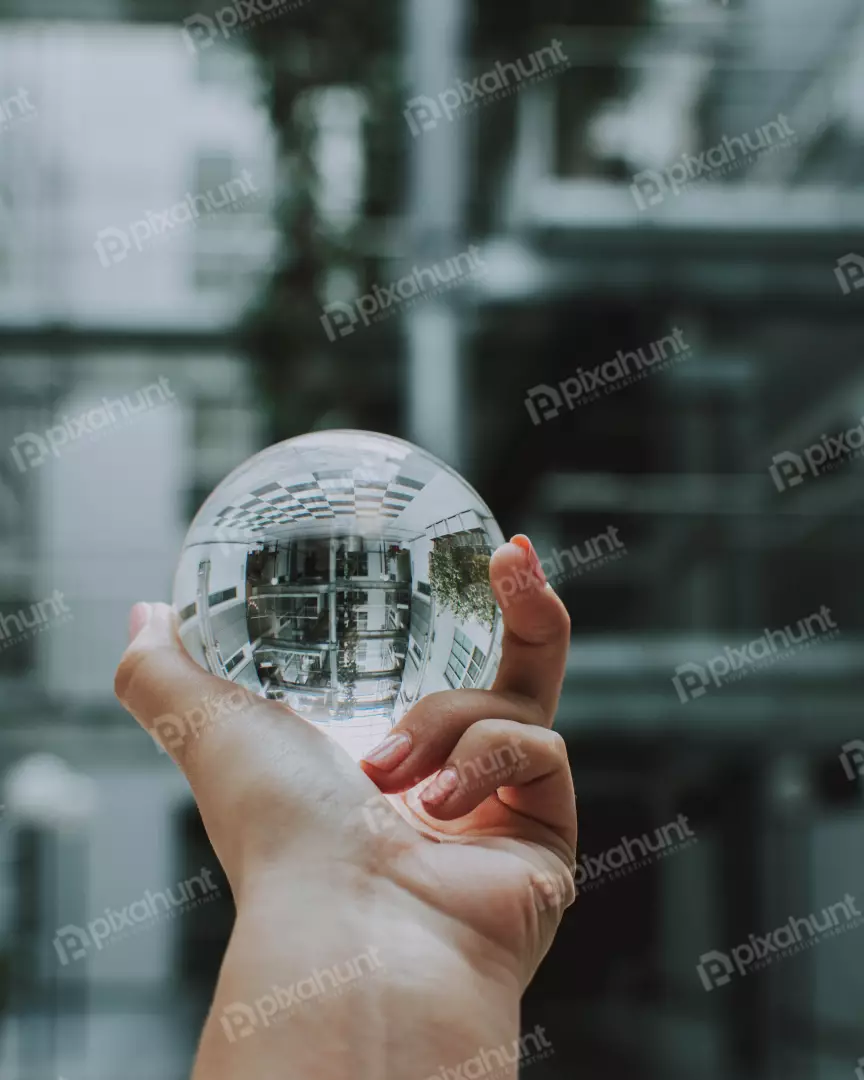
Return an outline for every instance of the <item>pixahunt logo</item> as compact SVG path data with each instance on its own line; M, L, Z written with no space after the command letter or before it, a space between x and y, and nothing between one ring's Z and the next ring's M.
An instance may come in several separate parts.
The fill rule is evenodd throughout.
M636 838L622 837L620 843L597 856L582 855L577 866L574 880L579 893L598 889L608 882L631 874L646 866L672 854L676 854L694 845L698 841L686 816L680 814L676 821L655 829L653 838L647 832Z
M847 893L843 900L822 911L821 916L812 915L802 918L792 917L778 929L761 936L751 934L747 942L734 947L730 953L712 951L702 955L696 969L704 989L708 992L728 984L736 974L743 977L812 947L822 941L839 935L864 925L864 916L856 908L855 898Z
M808 475L815 477L833 471L851 460L864 456L864 417L860 423L836 435L822 434L821 440L806 448L801 455L787 450L773 456L769 473L778 492L801 485Z
M599 400L645 378L651 374L668 368L691 357L691 348L683 339L683 330L675 328L672 334L650 344L650 357L644 347L634 352L619 350L616 356L592 369L578 368L576 373L553 387L547 384L540 384L528 390L524 404L535 427L545 420L557 418L564 407L570 410Z
M163 376L156 383L115 400L103 398L101 404L72 417L64 415L60 423L49 428L42 434L27 432L16 437L11 448L11 453L20 472L42 465L50 456L59 458L61 450L84 440L95 441L107 430L128 421L131 417L175 400L175 394L169 387L167 378Z
M557 74L569 66L570 61L563 51L563 42L553 38L552 44L531 53L527 62L507 63L498 62L494 67L469 82L462 80L433 97L422 95L409 100L403 114L414 138L437 127L443 120L450 121L469 115L481 107L503 99L517 92L525 85L538 82Z
M740 647L727 648L704 664L690 662L677 666L672 681L681 704L705 695L712 685L716 688L742 679L755 670L764 669L779 660L786 659L813 644L831 640L840 633L827 607L823 606L820 611L798 621L794 630L791 624L780 630L766 630L756 639Z
M864 740L852 740L843 746L840 758L845 774L850 781L854 781L859 776L864 776Z
M182 34L188 50L194 55L200 49L211 47L220 36L226 41L232 36L279 17L290 11L305 6L310 0L235 0L235 2L217 10L213 16L195 14L185 19Z
M29 610L22 608L15 612L0 615L0 652L12 647L24 640L31 638L44 631L71 621L72 613L64 601L63 593L55 589L51 596L38 602L31 604Z
M404 805L417 817L424 812L421 796L423 788L416 786L393 801L379 793L368 798L362 805L351 810L346 818L346 824L352 826L361 822L372 834L381 836L394 833L404 826L404 816L397 807Z
M533 906L538 913L549 911L554 913L556 918L560 918L564 910L574 902L577 892L574 881L575 866L569 873L562 869L559 873L543 872L533 872L529 880L529 885Z
M466 760L454 766L458 779L458 787L454 790L461 794L486 787L492 781L501 786L529 765L529 757L519 745L513 742L471 759Z
M574 544L571 548L561 551L554 549L549 557L539 560L549 582L556 585L574 579L624 557L627 553L627 548L619 538L619 528L610 525L607 530L589 539L582 544Z
M456 782L451 795L463 795L479 789L504 786L529 765L531 757L515 742L511 742L473 758L449 765L456 775ZM400 825L400 814L379 794L366 800L359 812L366 826L373 835L381 835L394 832ZM422 810L421 790L414 789L405 796L404 802L412 809ZM353 810L348 820L358 820L358 812Z
M851 253L839 259L835 267L835 274L844 295L850 295L852 291L864 288L864 257L855 253Z
M381 835L394 832L399 826L400 819L398 814L382 795L377 794L367 799L359 811L359 815L363 820L366 826L373 835ZM349 820L356 820L358 815L356 811L351 813Z
M499 585L502 609L506 609L514 599L519 599L529 592L545 588L546 583L559 585L618 560L627 554L626 546L618 537L619 530L611 525L605 532L563 551L553 550L551 555L543 559L537 558L537 564L530 563L527 567L516 570L502 579ZM538 565L547 582L537 572Z
M250 1005L236 1002L225 1007L219 1020L228 1041L232 1043L252 1035L259 1029L277 1025L282 1022L297 1009L314 1000L327 996L340 996L355 989L357 981L382 969L383 965L377 955L379 948L369 945L366 951L343 964L337 964L322 970L316 969L307 977L286 987L273 985L269 991Z
M480 1048L477 1054L455 1066L440 1065L437 1072L428 1076L424 1080L492 1080L499 1076L514 1076L511 1066L518 1064L520 1069L550 1057L554 1052L552 1044L546 1037L544 1027L536 1025L533 1032L523 1035L509 1043L502 1044L495 1048Z
M109 943L117 942L143 930L149 929L166 918L173 918L178 914L211 901L219 896L219 888L212 879L212 871L203 867L201 873L181 883L178 888L178 896L174 897L173 888L154 893L148 890L144 897L117 911L107 907L104 915L90 921L85 928L74 925L68 925L58 929L53 940L54 947L62 966L84 958L92 946L99 952ZM195 885L199 890L196 896Z
M110 227L100 230L93 245L102 267L106 269L127 259L133 247L140 253L146 248L171 238L175 230L197 222L200 218L221 211L237 212L252 195L260 194L248 171L244 169L240 176L220 185L218 189L199 194L187 193L183 200L162 211L148 211L145 217L131 222L124 228Z
M36 115L37 110L30 100L26 89L19 88L16 94L4 99L0 99L0 133L5 132L17 124L33 119Z
M486 265L478 248L472 244L466 251L447 259L445 263L422 268L414 267L412 273L383 288L374 285L372 292L363 295L350 304L337 301L326 306L320 320L330 342L354 333L360 322L365 326L382 321L398 310L410 308L417 299L427 300L477 277L485 271Z
M190 738L198 739L205 727L210 726L230 716L238 714L261 703L261 699L244 688L237 687L227 693L207 695L202 701L200 706L193 707L181 716L170 714L164 714L155 720L149 732L161 753L178 752Z
M720 143L696 155L683 154L680 159L660 172L649 169L634 175L631 190L637 206L640 210L662 203L669 193L676 196L689 186L708 181L713 181L733 171L749 164L759 156L795 144L798 135L790 128L786 117L780 113L777 119L757 128L753 143L749 134L733 137L725 136Z

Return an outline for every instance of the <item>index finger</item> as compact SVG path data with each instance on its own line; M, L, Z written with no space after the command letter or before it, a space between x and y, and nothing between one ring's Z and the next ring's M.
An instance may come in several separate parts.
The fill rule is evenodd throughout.
M490 581L502 612L504 627L501 661L493 690L524 695L538 701L551 727L560 696L570 642L570 619L564 604L548 584L539 559L529 539L520 534L496 550L490 562Z

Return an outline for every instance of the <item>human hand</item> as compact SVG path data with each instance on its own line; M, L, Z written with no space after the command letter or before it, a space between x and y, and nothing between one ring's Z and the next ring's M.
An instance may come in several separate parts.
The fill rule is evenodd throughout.
M361 767L423 840L400 865L412 867L406 883L419 896L489 940L496 941L510 951L514 970L525 986L550 945L564 908L573 902L577 831L575 798L564 740L552 730L570 642L570 621L563 604L547 584L530 541L521 536L497 550L490 565L490 580L502 611L505 628L501 664L492 690L463 689L430 694L412 708L381 745L365 757ZM396 830L395 821L378 818L378 831Z
M326 954L353 955L363 941L387 941L387 969L400 989L388 1011L401 1007L408 970L434 971L478 987L508 1013L550 944L564 907L572 901L576 834L575 801L563 741L551 731L569 644L569 620L560 599L541 583L536 556L528 545L506 544L492 558L490 579L503 610L505 633L501 667L492 691L461 690L430 695L405 715L381 752L359 767L320 730L278 703L260 699L206 673L187 654L177 638L175 617L166 605L136 606L130 623L134 637L117 671L117 696L155 738L163 742L188 779L212 843L230 881L238 907L238 924L220 981L217 1003L245 993L251 1001L262 970L298 970ZM457 783L449 797L437 803L418 784L444 768L455 768ZM208 1077L226 1049L211 1032L201 1048L212 1047ZM492 1014L479 1025L484 1032L497 1026ZM199 718L178 733L177 718Z

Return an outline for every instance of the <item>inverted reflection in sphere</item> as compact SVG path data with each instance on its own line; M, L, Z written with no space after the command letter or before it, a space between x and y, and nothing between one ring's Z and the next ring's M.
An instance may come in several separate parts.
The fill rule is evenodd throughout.
M266 449L241 466L216 488L197 515L186 538L175 581L174 599L186 648L203 667L258 694L281 702L325 729L357 759L374 746L415 702L432 691L492 685L500 656L501 620L488 581L489 558L504 537L487 507L472 488L451 469L416 446L394 438L361 431L328 431L303 436Z

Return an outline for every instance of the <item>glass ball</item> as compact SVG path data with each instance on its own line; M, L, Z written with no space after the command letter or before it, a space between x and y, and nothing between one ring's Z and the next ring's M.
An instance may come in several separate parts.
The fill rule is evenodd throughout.
M419 699L430 692L467 687L490 688L500 661L502 622L489 582L489 556L505 538L483 500L456 472L420 448L396 438L362 431L336 430L304 435L261 451L227 477L202 505L187 534L175 579L174 596L183 644L202 667L263 697L279 701L326 731L357 759L376 745Z

